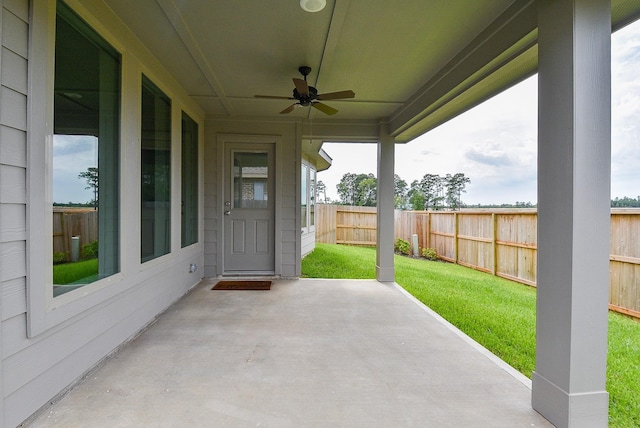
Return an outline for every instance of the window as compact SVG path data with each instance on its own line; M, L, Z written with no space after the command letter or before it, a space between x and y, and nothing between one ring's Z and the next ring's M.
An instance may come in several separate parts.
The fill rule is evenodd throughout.
M302 164L301 179L301 226L304 232L308 227L308 217L307 215L308 211L307 206L308 208L308 166L304 163Z
M315 211L316 189L316 170L311 166L304 163L302 164L301 179L301 226L304 232L310 232L314 230L315 226Z
M316 170L310 166L309 191L309 227L312 231L315 227L315 212L316 190Z
M183 112L182 117L182 190L181 194L182 198L181 205L182 209L181 232L181 245L184 247L198 242L198 132L198 126L196 122Z
M145 262L170 252L171 244L170 230L171 222L171 100L155 85L144 75L142 81L141 153L141 261Z
M120 175L119 168L120 142L120 90L121 58L119 53L62 2L57 1L55 43L53 147L52 167L53 221L53 297L58 296L120 271L119 248Z

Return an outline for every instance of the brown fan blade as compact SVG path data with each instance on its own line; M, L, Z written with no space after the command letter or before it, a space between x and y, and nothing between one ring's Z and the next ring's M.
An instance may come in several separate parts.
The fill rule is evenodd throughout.
M355 97L355 93L351 90L346 90L344 91L334 92L330 93L322 94L317 95L316 99L321 100L331 100L338 99L353 98Z
M319 110L328 115L332 115L337 113L339 111L325 104L317 102L313 102L311 106Z
M261 95L254 95L255 98L270 99L282 99L293 100L296 98L290 97L279 96Z
M292 78L293 82L299 94L303 96L308 96L309 94L309 89L308 85L306 81L298 78Z
M296 102L280 112L280 114L286 114L292 112L297 104Z

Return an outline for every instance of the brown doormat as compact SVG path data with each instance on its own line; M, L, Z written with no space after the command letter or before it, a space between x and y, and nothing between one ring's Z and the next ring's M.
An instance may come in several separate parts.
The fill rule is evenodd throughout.
M271 285L271 281L251 281L235 280L233 281L221 281L216 284L211 290L270 290Z

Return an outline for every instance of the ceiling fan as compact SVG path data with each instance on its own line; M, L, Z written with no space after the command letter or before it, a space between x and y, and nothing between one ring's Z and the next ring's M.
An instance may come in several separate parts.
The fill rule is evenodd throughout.
M348 90L323 94L319 94L316 88L307 84L307 76L311 72L311 68L307 66L302 66L298 69L304 79L293 78L294 88L292 97L261 95L255 95L256 98L279 99L297 100L298 101L280 112L280 114L286 114L292 112L297 105L304 106L310 106L319 110L328 115L332 115L338 112L338 110L319 101L354 98L355 94L352 90Z

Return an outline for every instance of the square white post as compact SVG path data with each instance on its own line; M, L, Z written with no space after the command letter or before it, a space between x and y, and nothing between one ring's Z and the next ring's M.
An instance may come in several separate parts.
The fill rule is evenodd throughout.
M395 146L395 139L388 134L388 129L386 125L381 125L380 130L380 139L378 144L377 175L377 242L376 275L377 280L381 282L395 282L394 255L394 174Z
M610 212L610 96L611 90L610 55L611 23L609 0L542 0L538 2L539 48L538 203L538 269L536 370L533 375L532 406L558 427L606 427L608 423L608 394L605 389L606 377L609 268Z

